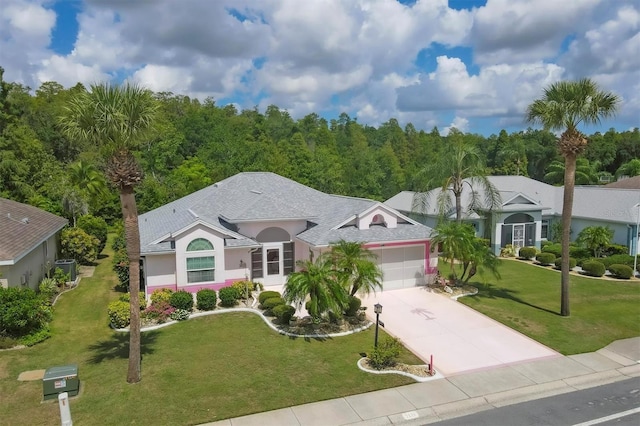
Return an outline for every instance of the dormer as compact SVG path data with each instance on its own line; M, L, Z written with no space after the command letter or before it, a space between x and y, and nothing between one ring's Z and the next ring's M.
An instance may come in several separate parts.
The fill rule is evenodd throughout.
M397 227L398 221L397 215L383 206L379 204L357 216L356 224L359 230L365 230L375 226L381 226L392 229Z

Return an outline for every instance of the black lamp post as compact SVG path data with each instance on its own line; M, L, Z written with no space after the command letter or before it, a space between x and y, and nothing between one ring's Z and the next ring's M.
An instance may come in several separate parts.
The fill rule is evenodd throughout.
M377 348L378 344L378 333L380 321L379 320L379 316L382 312L382 305L378 303L377 302L374 306L374 311L376 315L376 325L375 334L374 347Z

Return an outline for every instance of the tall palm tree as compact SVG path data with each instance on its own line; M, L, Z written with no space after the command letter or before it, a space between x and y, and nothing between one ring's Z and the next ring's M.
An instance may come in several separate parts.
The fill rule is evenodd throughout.
M575 183L579 185L585 185L596 184L598 181L597 164L590 164L589 160L583 157L581 157L576 159ZM545 174L543 178L545 182L553 185L557 184L559 185L563 183L565 172L565 163L562 161L554 160L547 166Z
M526 120L531 123L542 124L546 130L564 130L557 142L559 151L565 160L562 224L561 304L561 316L570 316L569 295L569 244L577 157L585 150L588 140L578 129L579 123L590 124L599 124L601 119L614 115L617 110L620 100L618 96L612 93L601 90L596 83L589 79L584 79L577 81L562 81L554 83L545 89L541 99L536 99L526 110Z
M107 84L91 85L90 91L80 92L69 101L60 120L64 133L71 139L99 146L106 160L106 176L119 191L124 222L127 253L129 261L130 315L131 314L129 360L127 382L134 383L141 380L140 365L141 361L139 292L140 276L140 243L137 208L133 189L142 180L142 172L133 152L149 133L152 128L158 108L151 92L138 86L128 84L119 86Z
M343 239L332 245L329 254L335 268L343 277L343 283L348 288L350 296L355 296L356 293L367 294L383 288L382 282L383 274L376 262L376 255L365 247L359 242L348 242Z
M415 193L412 209L419 212L426 212L432 202L431 197L435 197L439 214L444 218L453 208L451 201L451 194L453 194L455 205L456 221L460 223L462 219L462 195L466 187L469 192L469 202L466 207L466 211L489 210L499 207L501 203L500 194L487 177L487 171L483 159L476 146L465 142L461 133L454 129L449 137L451 144L441 152L436 162L425 167L420 173L423 183L423 190ZM484 192L481 200L480 191Z
M347 305L347 293L339 279L329 256L320 255L315 261L305 260L297 262L299 270L289 275L283 293L283 298L290 303L301 304L308 300L307 309L312 318L319 318L328 311L340 315Z

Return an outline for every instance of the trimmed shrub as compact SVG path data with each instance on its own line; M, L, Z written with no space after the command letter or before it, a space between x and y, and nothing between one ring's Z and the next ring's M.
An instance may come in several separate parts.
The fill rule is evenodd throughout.
M345 312L345 316L353 317L357 315L357 313L361 306L361 300L358 298L354 296L349 296L348 302L348 306Z
M561 244L557 243L551 243L553 244L548 244L544 245L541 251L544 253L552 253L556 256L554 257L559 257L561 256L562 250Z
M295 308L293 306L285 304L275 306L272 310L273 314L282 324L288 324L295 312ZM270 300L272 299L267 299Z
M258 299L258 300L261 306L262 305L266 299L272 298L275 297L281 297L280 293L276 291L264 291L259 294Z
M224 287L219 290L219 297L221 306L228 307L236 306L235 305L240 296L236 288L230 286Z
M123 328L127 327L130 323L130 310L129 303L121 300L117 300L109 304L107 309L110 322L111 325L116 328Z
M569 259L569 268L572 269L576 267L577 263L576 259L571 257ZM561 269L561 266L562 258L557 258L554 263L555 263L555 268L557 269Z
M374 347L370 356L369 357L369 362L372 367L379 370L389 367L393 367L397 363L397 359L400 354L401 346L399 340L395 339L386 339L379 343L377 347Z
M140 310L144 310L146 308L147 304L145 294L144 292L139 292L139 302ZM119 300L125 302L130 303L130 293L129 292L122 294L119 296Z
M167 321L167 320L176 309L170 305L168 301L160 300L153 303L142 312L141 316L144 318L155 321L159 323L163 323Z
M112 260L112 268L116 275L118 279L118 286L122 289L128 291L129 285L129 261L127 253L125 248L122 248L116 251L115 250Z
M162 288L164 289L158 289L153 291L150 298L151 300L151 304L156 304L159 302L163 301L168 303L170 298L173 292L172 290L167 288Z
M602 262L608 270L610 265L616 264L620 264L630 266L628 267L633 267L634 262L634 258L632 255L624 254L619 254L599 259L598 260Z
M609 272L616 278L623 279L630 279L633 274L633 268L626 265L620 264L613 264L608 267Z
M553 265L556 259L556 258L555 254L548 252L540 252L536 257L536 259L541 265L546 266Z
M281 305L286 304L286 303L284 299L280 297L273 297L273 298L266 299L262 305L266 310L271 310L277 306Z
M172 320L179 321L187 320L189 318L190 312L186 310L182 309L177 309L169 315Z
M583 263L582 268L587 275L597 277L602 277L605 273L606 269L604 264L602 262L594 260L590 260L592 261L587 261Z
M60 241L62 256L69 259L75 259L79 264L84 265L89 264L97 259L97 250L100 244L99 240L79 228L66 228L61 232Z
M536 247L524 247L519 250L519 257L522 259L530 260L536 256L537 252L537 251Z
M217 295L215 291L211 289L201 289L196 293L197 305L197 309L205 311L212 310L216 307L217 301Z
M89 215L80 216L77 220L77 227L83 230L88 234L98 239L99 243L97 247L97 254L101 253L106 245L108 230L108 226L106 222L102 217L98 217L88 214Z
M4 288L0 287L0 333L11 337L18 338L30 334L43 328L52 318L52 311L48 301L29 288Z
M541 243L541 249L542 249L547 246L555 243L551 242L553 241L546 240L542 240Z
M191 312L193 308L194 302L192 294L184 290L181 290L174 292L170 295L169 300L169 304L177 310L180 309L185 310Z
M581 258L587 258L591 257L593 252L590 250L582 247L574 246L570 246L569 250L570 254L570 256L576 258L576 259Z

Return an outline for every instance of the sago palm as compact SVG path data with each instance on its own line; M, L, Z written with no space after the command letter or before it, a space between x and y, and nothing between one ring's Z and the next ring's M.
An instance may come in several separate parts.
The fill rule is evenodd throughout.
M60 121L64 132L70 139L98 146L105 157L107 178L119 190L125 229L126 245L129 262L130 314L130 348L127 381L132 384L141 380L140 365L141 360L139 292L140 280L140 243L137 208L133 189L142 180L142 172L133 152L148 135L154 123L158 106L150 91L134 85L117 86L107 84L91 85L90 91L82 91L70 100Z
M562 219L562 250L561 281L561 316L570 316L569 297L569 253L570 233L577 158L585 150L588 140L578 129L579 124L599 124L602 118L613 116L617 110L620 101L617 95L601 90L596 83L589 79L583 79L578 81L562 81L552 84L544 90L542 98L536 100L527 108L526 117L528 122L541 125L547 130L564 130L557 142L559 152L565 159L563 206Z

